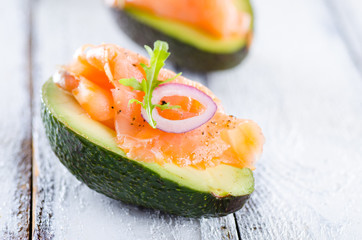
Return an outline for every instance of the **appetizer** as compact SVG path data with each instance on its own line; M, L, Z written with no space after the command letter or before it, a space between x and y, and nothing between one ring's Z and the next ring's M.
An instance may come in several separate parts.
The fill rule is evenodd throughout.
M113 44L85 45L77 51L72 62L63 66L42 87L42 119L52 148L62 163L81 181L93 189L110 197L124 202L164 211L170 213L189 217L212 216L222 216L236 211L242 207L254 189L254 180L253 176L254 162L260 157L264 140L261 130L255 122L234 117L225 113L220 102L209 89L200 84L187 79L173 72L162 68L169 54L167 42L156 41L153 49L145 46L151 60Z
M181 1L169 0L108 0L114 8L114 12L123 31L130 36L133 40L142 45L150 45L158 39L166 41L170 44L170 48L174 54L171 56L171 60L181 67L185 67L192 70L201 71L219 70L233 67L239 64L246 55L251 44L253 32L253 15L251 6L249 0L185 0Z

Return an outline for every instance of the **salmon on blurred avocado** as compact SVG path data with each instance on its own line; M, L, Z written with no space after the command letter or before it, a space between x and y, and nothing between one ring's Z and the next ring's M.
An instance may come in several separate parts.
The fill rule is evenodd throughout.
M253 33L253 13L249 0L185 0L181 1L167 0L107 0L114 8L115 14L122 29L134 40L142 45L150 45L158 39L166 41L170 44L170 48L173 54L170 59L179 66L198 71L205 71L225 69L233 67L239 64L246 55L251 44Z

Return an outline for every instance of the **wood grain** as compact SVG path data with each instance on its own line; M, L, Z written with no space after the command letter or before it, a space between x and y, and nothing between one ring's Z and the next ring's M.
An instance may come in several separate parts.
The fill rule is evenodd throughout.
M208 78L209 86L223 101L227 111L243 118L253 119L260 124L266 137L264 152L255 172L256 189L245 209L236 213L237 221L241 239L360 239L362 235L361 227L362 171L362 137L362 83L361 78L333 21L334 16L326 6L324 1L289 1L285 0L267 1L255 0L254 4L257 18L255 40L251 53L245 62L237 68L226 71L209 74Z
M232 214L229 215L224 217L217 218L201 219L200 223L201 231L201 236L203 240L212 239L233 240L239 239L239 238L235 221L235 216Z
M337 0L325 1L325 3L330 11L333 23L339 34L341 38L345 43L345 46L361 75L362 76L362 18L361 10L362 8L362 2L358 0L347 0L343 1Z
M0 63L0 74L2 78L0 82L0 185L0 239L29 239L31 186L31 100L29 88L28 47L28 20L27 1L12 1L6 3L4 2L0 3L0 29L1 39L0 50L1 54Z

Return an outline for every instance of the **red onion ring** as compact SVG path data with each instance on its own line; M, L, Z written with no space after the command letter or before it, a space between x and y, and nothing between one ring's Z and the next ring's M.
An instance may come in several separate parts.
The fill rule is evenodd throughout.
M217 105L212 99L212 98L203 92L198 89L194 87L182 84L174 83L160 85L153 91L153 95L151 100L152 104L159 104L162 98L168 96L184 96L192 98L198 101L207 108L201 115L181 120L170 120L163 117L159 114L156 108L153 109L152 114L153 119L156 121L156 128L166 132L173 133L182 133L190 131L199 127L211 119L214 115L217 109ZM141 107L141 113L143 118L149 123L149 120L145 110Z

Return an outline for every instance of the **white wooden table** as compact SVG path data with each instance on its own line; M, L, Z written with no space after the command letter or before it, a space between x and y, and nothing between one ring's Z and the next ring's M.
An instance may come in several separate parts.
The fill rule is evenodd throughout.
M41 86L53 72L56 66L70 60L75 49L85 43L111 42L145 54L143 49L128 39L117 26L115 20L101 0L11 0L0 3L0 135L0 239L238 239L362 239L362 2L358 0L253 0L256 22L255 40L249 55L243 63L234 69L201 75L182 70L185 76L208 85L222 99L227 111L239 117L253 119L261 125L266 137L264 153L255 170L256 189L250 200L242 210L223 218L203 219L187 219L127 205L96 193L75 179L60 163L52 152L45 137L39 110Z

